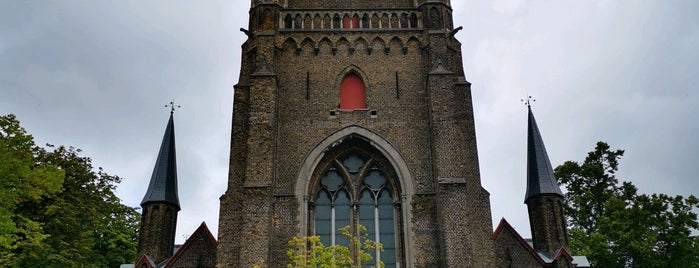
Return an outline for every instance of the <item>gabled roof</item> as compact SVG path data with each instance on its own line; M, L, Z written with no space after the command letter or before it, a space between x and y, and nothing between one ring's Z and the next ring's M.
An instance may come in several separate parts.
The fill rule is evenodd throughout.
M553 169L546 151L543 140L540 133L530 106L528 108L528 135L527 158L527 189L525 197L525 203L532 197L540 195L554 194L555 195L563 196L554 174Z
M190 246L199 236L205 236L212 244L215 248L218 244L217 240L210 231L205 223L206 222L202 222L192 235L188 238L182 246L178 248L174 254L169 258L167 262L163 267L170 267Z
M218 243L216 239L208 228L208 226L203 221L198 228L194 232L182 245L175 245L175 253L171 256L164 260L160 263L156 264L149 255L145 255L141 256L136 262L135 264L122 264L122 267L141 267L142 264L146 264L146 267L151 268L167 268L172 266L179 259L181 255L185 253L195 242L198 239L203 235L206 241L210 242L214 249L217 247ZM213 254L215 257L215 250Z
M519 234L504 218L502 218L493 234L493 238L497 238L503 230L509 231L522 246L526 251L542 265L546 263L539 255Z
M143 255L138 259L134 265L134 267L142 267L143 264L146 264L146 267L149 268L156 268L157 266L154 262L149 256L145 255Z
M547 267L555 261L560 260L564 258L569 261L573 261L573 257L569 251L565 248L561 248L557 250L553 256L549 256L545 253L541 252L537 252L526 240L522 238L520 234L503 218L502 218L493 234L493 238L497 238L503 230L506 230L512 234L519 243L530 255L533 258L540 264L545 267Z
M162 202L175 205L179 211L180 207L178 195L175 140L173 112L171 112L169 120L163 138L156 162L152 175L148 189L140 205L143 206L149 203Z

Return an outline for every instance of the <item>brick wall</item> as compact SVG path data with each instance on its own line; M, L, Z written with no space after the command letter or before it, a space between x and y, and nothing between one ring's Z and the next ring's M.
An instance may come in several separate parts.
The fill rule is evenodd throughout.
M308 155L323 140L340 130L353 126L371 131L399 153L393 156L406 164L414 189L403 206L407 220L401 230L409 239L404 240L404 252L411 252L402 263L416 267L491 267L495 260L488 193L480 186L470 86L464 79L459 42L449 36L451 21L449 7L439 2L405 1L326 1L287 0L288 8L315 10L324 7L386 10L390 8L413 8L424 22L413 28L390 27L360 30L324 29L279 29L280 23L267 23L267 15L274 22L279 22L279 14L286 12L283 5L264 5L251 9L251 38L243 45L241 75L236 87L231 145L231 167L228 190L222 198L219 233L219 267L248 267L263 260L263 267L282 267L285 263L286 240L301 233L305 203L298 189L299 175ZM338 111L340 81L349 71L358 74L366 84L366 110ZM437 62L448 71L433 75Z
M144 205L141 221L139 235L139 242L137 254L137 260L144 255L148 255L156 262L160 262L170 257L173 253L178 208L174 206L162 203L152 203Z
M546 252L551 256L562 247L568 248L567 239L567 231L565 219L563 215L563 200L561 196L555 195L543 195L530 198L527 203L529 213L532 236L535 250Z
M496 267L507 267L530 268L539 268L543 265L537 261L536 258L532 256L533 253L523 246L521 242L518 234L513 233L511 229L507 228L503 228L501 232L498 233L495 239L495 247L497 254L497 263Z

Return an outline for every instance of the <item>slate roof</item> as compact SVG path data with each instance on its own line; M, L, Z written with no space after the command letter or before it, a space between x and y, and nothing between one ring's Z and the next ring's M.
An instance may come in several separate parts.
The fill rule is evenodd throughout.
M120 268L128 268L141 267L145 264L147 268L166 268L175 266L180 268L181 264L177 265L176 263L182 254L183 255L190 248L198 252L196 246L192 246L198 238L200 236L204 236L211 244L213 248L217 247L218 243L216 239L210 231L204 221L194 232L182 245L175 245L174 254L166 259L157 264L153 261L151 257L147 255L143 255L137 260L135 264L121 264ZM215 249L213 252L209 252L209 255L203 257L215 259L216 254Z
M162 202L174 205L180 210L180 205L178 196L177 181L176 154L175 143L174 122L173 113L171 112L169 120L163 138L156 162L149 185L148 189L141 203L141 207L149 203Z
M531 198L539 195L552 194L563 196L556 179L540 133L530 106L528 108L528 135L527 158L527 188L525 198L525 203Z
M575 265L574 267L583 268L590 267L589 261L587 260L586 256L572 256L570 252L565 248L559 248L553 256L549 256L543 252L538 252L533 248L533 244L530 239L525 239L503 218L502 218L493 234L493 238L497 238L506 229L516 240L530 255L534 259L542 265L542 267L553 267L550 265L554 264L554 261L560 260L565 258Z
M185 242L185 243L176 248L173 256L169 257L166 263L162 264L162 267L171 267L180 257L186 251L193 246L191 245L197 240L198 236L205 236L206 238L211 244L213 248L217 247L218 243L216 239L210 231L205 223L206 222L202 222L198 228L194 232ZM216 253L215 251L210 254L212 255L206 257L215 259Z

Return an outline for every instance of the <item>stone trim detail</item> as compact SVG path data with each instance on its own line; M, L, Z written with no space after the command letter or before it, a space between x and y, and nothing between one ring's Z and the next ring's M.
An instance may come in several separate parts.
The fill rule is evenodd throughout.
M298 236L307 236L308 212L309 189L313 172L320 161L328 150L338 144L346 137L354 134L366 139L376 149L386 157L396 172L400 186L402 190L401 202L405 204L402 208L403 236L406 267L412 267L415 262L413 251L414 246L411 240L414 235L412 232L412 216L411 212L412 204L412 197L415 193L415 187L413 178L404 159L398 150L389 142L383 137L372 131L357 125L353 125L344 128L330 135L317 144L306 156L298 174L294 193L300 206L297 221L299 224L298 229L299 231Z

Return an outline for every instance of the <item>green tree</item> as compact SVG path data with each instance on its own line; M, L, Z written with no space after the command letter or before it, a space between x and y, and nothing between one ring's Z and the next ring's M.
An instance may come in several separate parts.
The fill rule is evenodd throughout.
M40 215L46 231L53 235L46 239L46 243L50 245L52 250L40 260L32 260L32 264L43 261L49 264L65 267L77 267L86 264L102 267L113 267L123 263L127 263L135 258L135 249L137 241L137 225L138 213L132 208L123 205L114 193L117 184L121 181L119 177L107 174L99 167L96 171L91 162L91 158L79 156L80 150L70 147L58 146L39 155L41 161L58 167L65 172L65 177L61 192L45 202Z
M14 115L0 116L0 180L2 184L0 191L0 262L13 267L18 260L48 247L44 240L49 236L43 229L43 223L35 219L22 210L29 204L37 203L60 192L64 173L56 167L37 161L37 157L43 150L34 144L33 137L24 130Z
M343 267L359 268L364 267L363 264L372 261L372 255L377 249L382 252L382 245L368 238L366 228L362 225L358 225L357 235L353 234L349 225L339 229L344 236L348 238L349 246L341 245L325 246L320 240L320 236L310 236L301 238L297 237L292 238L289 242L290 249L286 253L291 263L287 265L287 268L338 268ZM383 262L379 261L380 267L384 267Z
M630 182L619 183L615 175L618 170L619 160L624 154L624 150L611 150L609 145L603 142L598 142L594 151L590 152L582 164L569 160L555 169L556 176L566 188L566 214L569 226L570 246L575 254L586 255L595 267L699 267L699 241L696 236L692 236L692 231L698 231L697 214L692 211L699 207L699 201L696 197L670 196L663 194L639 194L637 188Z
M121 178L106 173L100 168L94 169L90 158L79 155L80 150L69 147L47 145L51 151L36 146L31 138L12 115L0 117L2 124L2 135L0 143L0 173L3 179L1 214L9 216L0 218L2 255L5 266L14 267L117 267L134 259L137 243L138 214L135 209L121 204L114 191ZM6 204L5 198L13 202ZM5 180L7 173L10 179Z

